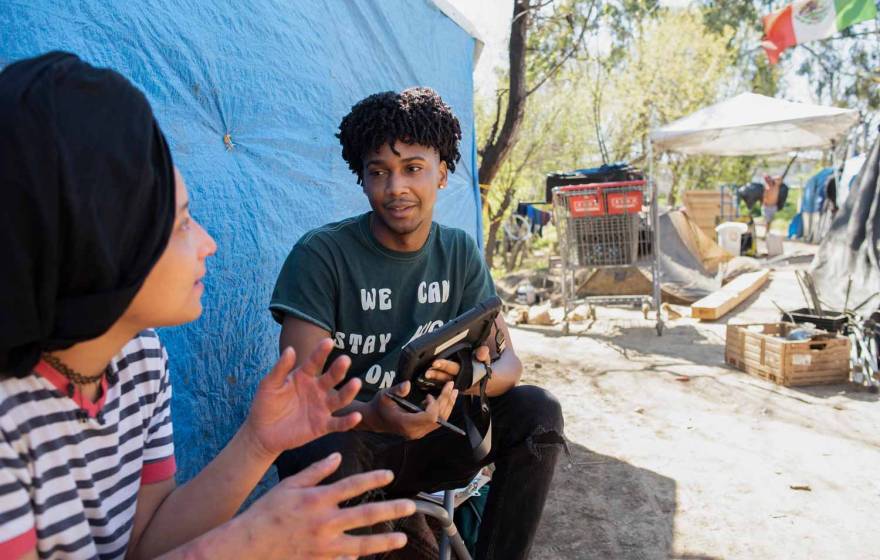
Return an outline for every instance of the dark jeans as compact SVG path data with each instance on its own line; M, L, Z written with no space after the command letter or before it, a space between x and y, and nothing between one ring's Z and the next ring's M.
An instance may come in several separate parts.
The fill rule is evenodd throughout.
M395 480L379 494L385 498L411 497L422 491L432 492L465 486L483 466L494 462L496 466L477 544L477 559L510 559L527 558L536 532L559 454L564 445L562 416L559 402L548 392L538 387L521 385L498 397L490 399L492 415L492 451L480 463L474 460L467 438L441 427L420 439L411 441L395 435L358 431L330 434L303 447L283 453L276 462L281 479L292 475L334 451L342 452L342 465L327 482L374 469L391 469L395 474ZM459 401L449 420L462 428L462 407Z

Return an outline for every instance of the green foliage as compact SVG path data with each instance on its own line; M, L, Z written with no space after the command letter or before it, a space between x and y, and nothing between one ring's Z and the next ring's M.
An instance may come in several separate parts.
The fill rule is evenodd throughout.
M648 133L654 127L677 119L717 101L733 78L732 68L737 52L729 46L729 31L716 33L706 29L701 13L691 10L663 11L656 20L644 26L641 35L633 40L632 47L613 73L608 73L601 89L594 91L591 103L598 106L596 114L602 139L612 160L623 160L646 165ZM697 188L715 188L722 183L744 182L750 178L755 164L755 158L682 157L670 155L658 161L672 179L674 201L678 190Z
M764 51L759 45L763 34L763 16L770 14L774 9L779 7L780 2L775 0L755 0L751 1L733 0L702 0L700 4L703 16L703 22L708 32L728 37L728 46L735 54L734 73L741 78L741 84L747 84L749 91L773 97L778 93L782 74L780 66L771 66Z
M570 58L566 56L569 52L574 56L581 54L584 49L583 39L598 31L599 23L599 0L556 0L544 8L536 10L532 17L532 27L527 39L527 79L530 89L536 89L548 79L553 77Z

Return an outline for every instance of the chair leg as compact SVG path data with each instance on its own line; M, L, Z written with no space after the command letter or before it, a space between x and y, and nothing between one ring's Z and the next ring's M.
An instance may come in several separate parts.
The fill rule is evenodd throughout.
M444 531L439 544L439 556L440 560L450 560L451 556L450 545L450 539ZM444 493L444 507L450 520L454 518L454 495L452 491L446 490Z
M447 507L442 507L435 503L427 500L418 499L414 500L416 505L416 510L420 513L434 517L440 521L443 531L440 544L441 550L441 558L444 560L449 560L450 556L450 549L455 551L458 560L472 560L463 541L454 524L453 519L447 509L453 504L452 492L448 492L444 497L444 503Z

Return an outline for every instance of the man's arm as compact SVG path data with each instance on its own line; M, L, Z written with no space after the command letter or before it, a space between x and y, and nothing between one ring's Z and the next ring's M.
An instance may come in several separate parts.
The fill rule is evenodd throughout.
M521 378L523 368L522 363L515 352L507 325L503 318L499 315L496 320L488 341L488 345L483 347L489 351L475 352L475 358L481 362L486 362L490 355L498 355L497 360L491 362L492 376L487 385L486 392L488 396L492 397L504 394L518 384ZM502 333L505 344L503 348L498 348L496 344L498 330ZM479 394L479 390L477 386L466 393L470 394Z

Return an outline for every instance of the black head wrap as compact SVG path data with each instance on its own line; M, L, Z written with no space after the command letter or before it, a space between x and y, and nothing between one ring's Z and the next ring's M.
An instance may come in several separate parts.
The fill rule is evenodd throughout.
M69 53L54 52L13 63L0 72L0 374L27 375L43 351L62 349L105 333L122 315L167 245L175 215L174 173L169 149L145 96L117 71L95 68Z

